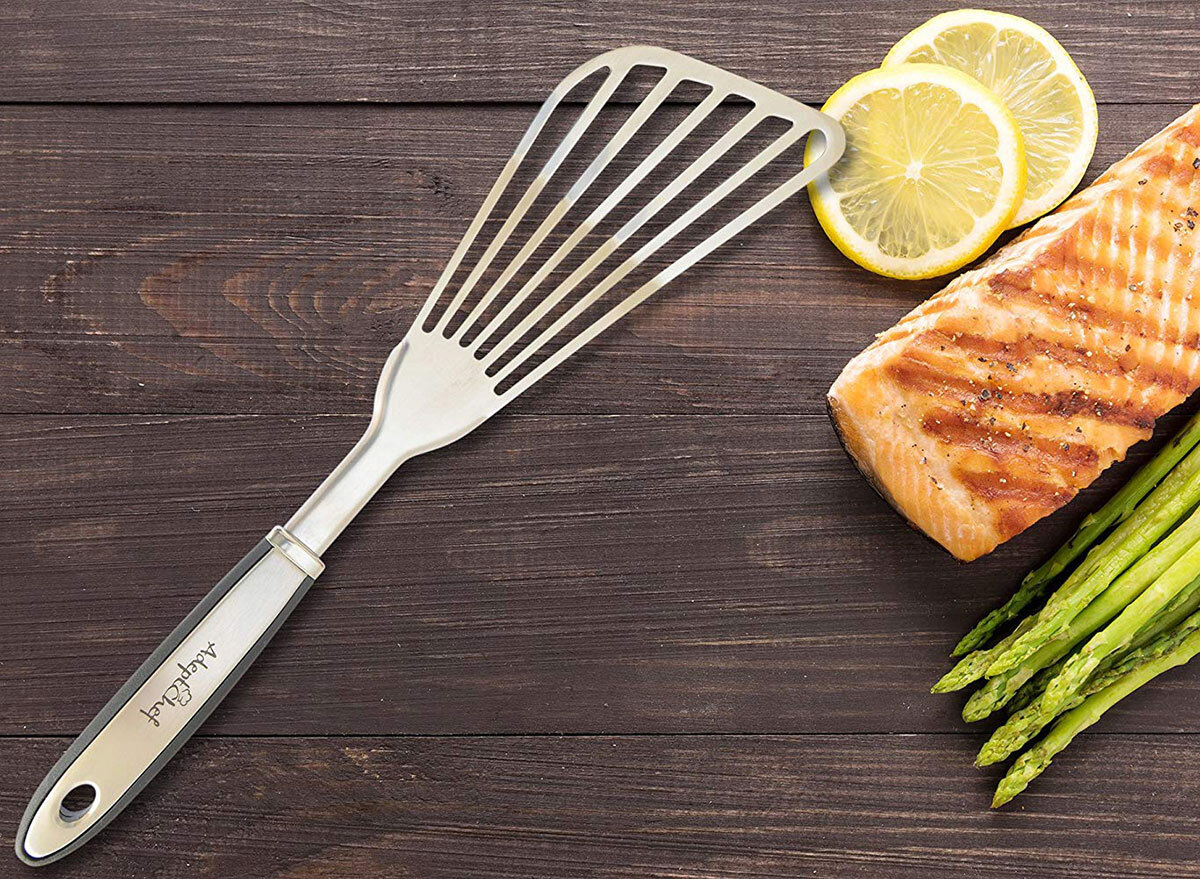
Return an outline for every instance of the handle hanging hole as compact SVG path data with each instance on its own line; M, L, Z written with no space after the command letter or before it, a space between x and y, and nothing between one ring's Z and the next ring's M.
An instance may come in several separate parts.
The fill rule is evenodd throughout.
M98 794L96 787L90 783L82 783L72 788L64 797L59 806L59 816L64 822L71 823L80 819L88 812L95 802Z

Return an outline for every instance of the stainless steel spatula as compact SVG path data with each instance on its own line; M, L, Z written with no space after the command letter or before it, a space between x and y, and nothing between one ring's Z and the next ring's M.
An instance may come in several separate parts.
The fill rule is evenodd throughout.
M321 555L401 463L416 455L447 445L473 430L653 293L829 169L842 154L845 139L837 122L770 89L678 53L653 47L628 47L597 56L574 71L551 92L493 186L408 333L387 359L375 394L373 416L362 439L283 527L276 527L226 575L123 686L54 766L34 794L16 835L16 853L27 864L47 864L73 851L110 823L208 716L272 637L324 567ZM548 130L547 122L585 80L600 83L523 191L508 186ZM676 125L654 139L631 172L615 179L610 166L635 140L644 144L652 121L681 86L698 88L704 96ZM592 147L600 114L621 113L613 98L635 70L653 73L653 85L641 100L627 107L617 130ZM692 159L686 152L690 139L722 106L733 111L733 123ZM713 218L783 164L784 182L748 199L745 208L710 231ZM780 132L727 173L712 176L766 122ZM657 253L673 254L681 234L690 229L703 237L644 280L636 280L638 270ZM547 206L549 186L582 153L587 167ZM812 135L806 167L785 162L807 135ZM683 154L687 165L660 185L650 183ZM610 188L581 220L569 220L596 196L597 181ZM599 235L600 224L626 215L612 234ZM547 211L539 222L530 222L540 196ZM632 249L637 232L657 229L646 242ZM525 269L533 272L518 288L514 281Z

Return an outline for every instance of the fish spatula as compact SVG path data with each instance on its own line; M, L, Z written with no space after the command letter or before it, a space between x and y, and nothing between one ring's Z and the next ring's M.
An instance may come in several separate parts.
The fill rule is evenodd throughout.
M111 821L195 732L264 647L324 568L320 556L404 461L456 441L483 423L648 297L828 170L844 152L844 138L839 123L773 90L676 52L650 47L627 47L599 55L573 71L549 95L508 161L404 338L387 358L375 393L372 418L361 440L284 526L274 528L214 588L129 679L63 755L34 793L16 835L16 855L30 865L48 864L78 848ZM651 126L682 88L691 87L704 96L677 123L658 136ZM727 173L718 171L767 122L779 132ZM698 132L720 114L730 110L733 122L703 150L688 150ZM640 100L621 104L618 93L636 71L651 74L653 85ZM539 146L549 153L524 189L510 185ZM580 105L566 134L546 146L550 119ZM784 181L746 200L766 171L783 165ZM618 156L627 162L635 141L645 153L626 175L613 174ZM586 165L555 201L548 195L572 173L563 173L582 157ZM596 141L597 119L622 118L614 133ZM809 137L807 164L787 161ZM583 82L598 83L588 100L573 100ZM745 201L729 219L712 226L738 196ZM700 230L701 240L681 250L682 233ZM652 184L682 155L683 169ZM598 234L604 223L624 217L610 235ZM636 233L658 229L635 249ZM650 260L658 254L672 255L660 269ZM534 205L549 209L537 223ZM639 280L646 265L657 270Z

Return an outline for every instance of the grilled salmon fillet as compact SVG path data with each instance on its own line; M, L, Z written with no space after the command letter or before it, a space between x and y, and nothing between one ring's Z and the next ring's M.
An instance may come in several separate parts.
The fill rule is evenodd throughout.
M904 517L962 561L976 559L1068 502L1134 443L1149 437L1156 419L1185 399L1200 381L1200 111L1199 104L1112 167L1095 182L977 268L962 275L886 331L846 366L827 394L831 416L846 449L861 470Z

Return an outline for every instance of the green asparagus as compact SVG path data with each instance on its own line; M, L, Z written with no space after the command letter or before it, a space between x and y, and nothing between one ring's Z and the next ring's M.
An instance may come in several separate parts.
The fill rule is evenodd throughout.
M1130 646L1130 651L1142 648L1161 634L1174 630L1190 615L1200 609L1200 577L1198 577L1167 607L1138 632ZM1010 714L1014 714L1029 706L1041 693L1066 662L1068 657L1063 656L1053 664L1039 670L1023 684L1007 705ZM1003 676L990 680L1002 680ZM1122 661L1126 654L1121 654Z
M1172 650L1131 670L1098 692L1089 696L1079 705L1062 715L1044 738L1016 761L999 784L992 802L993 807L1002 806L1026 788L1028 784L1049 766L1054 756L1067 746L1076 735L1096 722L1106 710L1159 674L1188 661L1200 651L1200 630L1190 634Z
M1138 667L1154 661L1178 647L1187 637L1200 629L1200 614L1192 614L1171 630L1162 632L1142 646L1136 646L1119 656L1110 657L1107 666L1102 666L1088 682L1084 689L1070 698L1060 711L1070 710L1082 703L1087 697L1104 689ZM996 730L981 749L975 761L977 766L986 766L1004 759L1024 745L1055 717L1043 710L1040 698L1035 698L1028 707L1013 714L1008 721Z
M1096 668L1106 657L1128 645L1139 630L1200 575L1200 541L1198 541L1152 584L1128 605L1119 616L1091 638L1078 653L1071 657L1061 671L1047 686L1042 698L1045 710L1057 713L1073 693L1081 689Z
M1018 637L1032 626L1032 619L1025 619L1016 630L992 648L977 650L964 657L931 688L931 693L944 693L958 690L983 677L988 668L1003 651L1013 644Z
M988 679L985 684L968 698L962 710L962 718L968 722L981 721L1010 702L1025 685L1038 673L1039 669L1030 661L999 675ZM1066 650L1070 648L1063 642L1053 642L1056 647L1061 644Z
M1148 553L1135 563L1073 619L1061 636L1046 643L1020 664L993 677L968 700L963 710L964 719L972 721L983 719L1004 705L1036 672L1056 662L1082 641L1114 618L1200 539L1200 510L1197 510ZM983 656L977 662L982 665Z
M1027 680L1007 704L1010 713L1014 714L1029 706L1032 702L1040 696L1046 685L1057 673L1065 662L1067 658L1063 657L1053 664L1040 670Z
M1115 494L1099 510L1086 516L1070 539L1047 561L1026 576L1015 594L1002 606L990 612L967 633L954 648L951 655L956 657L965 655L986 645L999 628L1016 617L1029 605L1043 596L1054 580L1095 543L1104 532L1128 518L1138 504L1200 440L1200 414L1198 414Z
M1101 593L1200 500L1200 448L1194 448L1183 460L1105 540L1089 552L1087 557L1032 619L1034 624L1015 639L987 669L987 676L994 676L1017 666L1052 639L1061 637L1073 618Z
M1200 614L1192 614L1171 631L1162 633L1144 645L1129 650L1116 657L1109 658L1117 660L1101 666L1079 696L1085 698L1106 688L1128 673L1146 663L1154 661L1174 650L1195 632L1200 631Z
M1200 576L1198 576L1165 607L1138 631L1130 645L1130 650L1142 647L1161 634L1175 630L1185 619L1200 608Z

